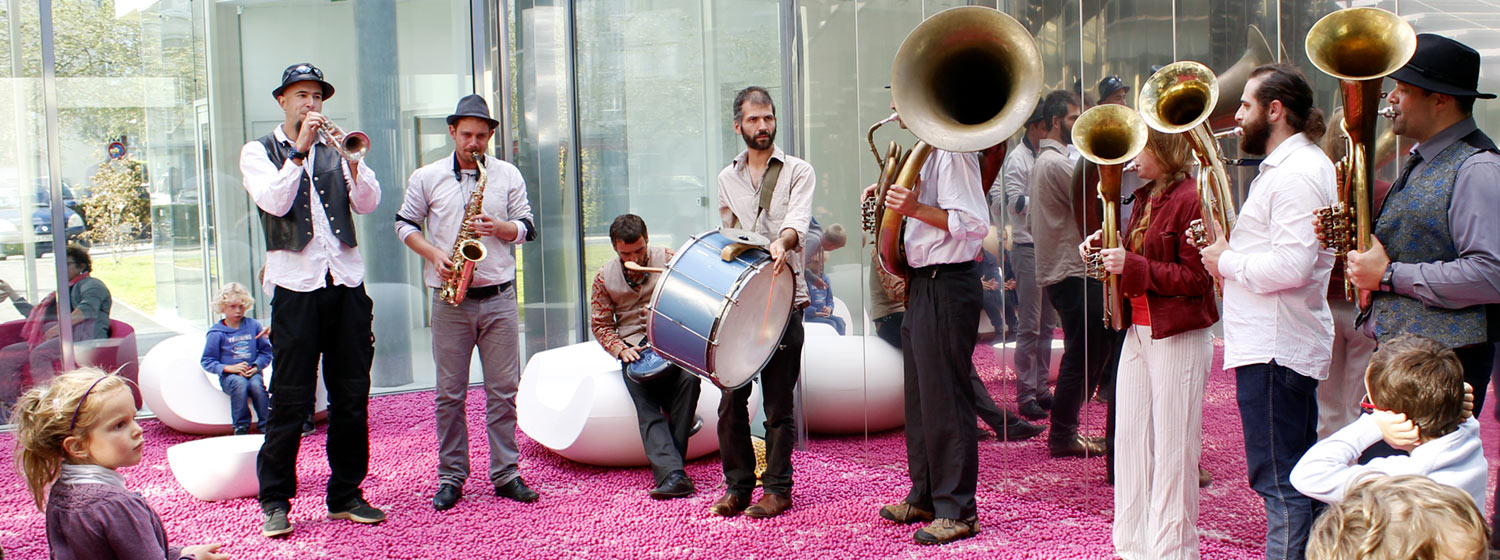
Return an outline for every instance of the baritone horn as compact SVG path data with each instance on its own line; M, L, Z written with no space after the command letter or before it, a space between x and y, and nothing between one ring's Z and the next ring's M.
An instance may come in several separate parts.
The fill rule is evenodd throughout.
M1188 141L1198 165L1197 189L1202 220L1190 229L1191 241L1200 248L1216 242L1221 230L1226 237L1233 228L1236 216L1230 183L1218 145L1218 138L1236 135L1237 128L1217 134L1210 129L1211 112L1222 98L1217 78L1209 68L1195 61L1179 61L1162 68L1150 77L1142 87L1138 99L1141 116L1148 126L1162 133L1183 134Z
M351 163L360 161L368 153L370 146L370 140L365 133L358 131L345 131L330 120L325 120L317 129L319 136L323 142L332 147L343 158Z
M1148 137L1147 124L1138 112L1122 105L1098 105L1084 112L1077 118L1072 130L1074 144L1084 158L1097 164L1099 172L1098 195L1102 202L1102 222L1101 226L1102 248L1108 249L1121 247L1119 215L1121 192L1121 177L1124 165L1136 157L1145 147ZM1119 286L1119 275L1107 273L1103 268L1102 258L1097 251L1091 251L1087 262L1089 275L1104 282L1105 320L1108 326L1115 330L1123 330L1123 296Z
M1393 13L1378 8L1362 7L1339 10L1322 17L1309 31L1305 48L1310 60L1319 70L1340 80L1344 118L1339 123L1339 130L1344 139L1345 157L1335 165L1339 177L1337 205L1316 211L1324 233L1324 246L1342 257L1350 248L1365 251L1370 249L1373 217L1373 196L1372 187L1377 149L1376 120L1379 102L1383 96L1380 89L1384 77L1404 66L1414 53L1416 46L1415 32L1409 24ZM1369 308L1370 294L1366 291L1357 294L1358 306L1361 310ZM1357 290L1346 278L1345 295L1347 300L1355 302Z
M885 211L883 201L889 185L898 184L916 194L918 174L933 148L956 152L973 152L999 144L1020 128L1039 100L1042 87L1042 62L1033 36L1013 17L988 7L966 6L944 10L921 23L903 40L891 68L891 95L897 113L872 127L867 136L882 170L874 195L875 229L880 264L886 272L904 277L907 268L902 241L903 215ZM905 154L893 143L883 159L873 143L873 130L897 117L920 140Z

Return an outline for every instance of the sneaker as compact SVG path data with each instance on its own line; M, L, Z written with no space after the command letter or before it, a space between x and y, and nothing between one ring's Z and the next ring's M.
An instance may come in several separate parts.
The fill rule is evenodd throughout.
M263 513L263 521L261 530L263 537L270 538L275 538L287 536L293 532L293 528L288 519L288 511L279 507Z
M307 436L311 435L315 432L316 428L313 422L310 420L304 422L302 428L301 436Z
M250 432L248 427L235 427L233 430L233 435L239 436L240 435L246 435Z
M329 509L329 517L333 519L348 520L364 524L377 524L385 521L387 515L381 510L374 507L362 498L354 498L342 507Z
M979 533L977 518L970 518L966 520L961 520L945 518L938 518L926 527L915 532L914 537L918 544L927 545L933 545L944 544L958 540L969 538Z

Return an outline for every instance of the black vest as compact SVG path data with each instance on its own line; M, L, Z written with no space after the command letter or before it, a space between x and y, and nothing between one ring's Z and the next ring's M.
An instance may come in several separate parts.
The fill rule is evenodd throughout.
M297 193L292 207L285 215L276 216L260 209L267 250L281 250L302 251L313 237L312 215L310 208L310 183L315 184L332 232L341 241L350 247L358 246L348 198L348 188L345 182L341 164L342 159L334 149L323 146L316 159L311 181L306 173L302 174ZM270 162L279 169L283 166L293 147L288 143L277 142L273 131L257 140L265 147Z

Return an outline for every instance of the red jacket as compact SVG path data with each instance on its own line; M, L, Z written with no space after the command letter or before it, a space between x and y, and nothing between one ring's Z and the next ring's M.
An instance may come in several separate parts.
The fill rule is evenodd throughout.
M1170 187L1168 192L1155 200L1141 191L1137 191L1136 207L1122 242L1128 251L1120 283L1122 294L1127 297L1146 296L1150 314L1152 339L1160 339L1184 332L1209 327L1220 319L1213 291L1213 280L1202 264L1199 252L1184 235L1191 221L1199 218L1201 213L1194 179L1188 178ZM1144 232L1139 253L1130 251L1129 234L1145 215L1148 203L1152 205L1150 222Z

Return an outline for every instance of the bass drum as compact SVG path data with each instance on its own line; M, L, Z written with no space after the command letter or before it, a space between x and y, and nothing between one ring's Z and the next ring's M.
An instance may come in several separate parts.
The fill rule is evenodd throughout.
M727 390L738 388L751 381L768 362L778 345L790 314L796 284L790 267L777 274L773 269L774 262L765 248L766 238L752 232L727 229L708 231L694 236L677 250L658 283L647 311L647 335L654 350L663 357Z

